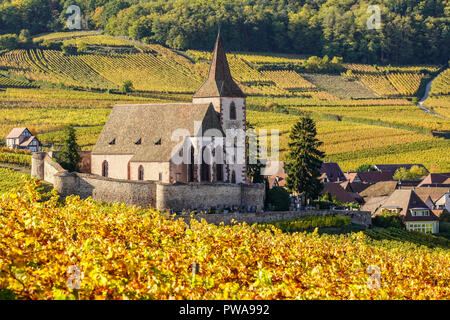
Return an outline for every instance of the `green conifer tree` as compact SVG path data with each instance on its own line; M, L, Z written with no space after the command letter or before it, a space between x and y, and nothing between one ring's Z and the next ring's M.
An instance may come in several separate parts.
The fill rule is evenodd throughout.
M322 160L325 155L319 148L323 143L316 138L317 133L315 123L309 116L301 118L294 126L290 133L289 152L286 163L286 168L287 174L286 185L289 191L304 195L309 199L316 199L320 194L324 186L319 179L321 174L320 171L322 164Z
M76 139L75 129L71 126L66 126L64 129L64 135L65 137L64 144L58 157L59 162L63 168L69 171L76 171L78 168L78 164L81 158L78 152L79 148Z

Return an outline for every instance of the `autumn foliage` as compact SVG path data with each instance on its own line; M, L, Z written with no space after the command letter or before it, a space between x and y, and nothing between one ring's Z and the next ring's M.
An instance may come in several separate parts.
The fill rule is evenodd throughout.
M399 243L371 241L361 233L337 236L320 236L316 233L283 233L274 227L263 230L244 224L220 226L194 221L189 225L159 212L120 205L102 205L90 199L84 200L71 196L63 204L56 193L41 194L36 191L39 182L32 181L22 188L0 196L0 297L21 299L284 299L444 299L450 297L450 251L403 245ZM380 289L370 288L366 271L370 265L378 267L381 273ZM81 272L79 289L68 289L68 270L73 270L75 265ZM192 274L192 263L199 263L199 274Z

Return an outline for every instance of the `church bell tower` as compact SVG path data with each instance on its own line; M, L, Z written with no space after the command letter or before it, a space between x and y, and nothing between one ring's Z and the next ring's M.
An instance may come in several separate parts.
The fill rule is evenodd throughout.
M226 180L233 183L246 183L246 154L245 141L246 119L246 98L240 87L233 81L224 48L222 39L219 32L217 38L207 79L193 96L193 103L212 103L216 111L220 115L220 119L223 130L227 136L228 146L225 150L227 159L225 177ZM232 150L230 150L230 140Z

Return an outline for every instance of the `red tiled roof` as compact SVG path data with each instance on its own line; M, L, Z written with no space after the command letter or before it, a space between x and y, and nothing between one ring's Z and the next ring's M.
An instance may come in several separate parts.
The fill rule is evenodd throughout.
M445 194L445 193L450 192L450 187L419 187L414 190L417 195L424 201L429 197L434 202L440 198Z
M445 182L450 179L450 173L431 173L423 179L418 186L419 187L424 185L441 184L446 184L443 182Z
M9 139L17 138L20 137L23 132L24 131L28 129L24 127L20 128L13 128L7 136L6 138Z
M19 146L23 147L27 147L34 139L38 139L34 136L27 136L20 144Z
M320 171L322 174L321 178L323 179L325 174L327 178L328 178L329 182L344 181L348 180L347 179L337 163L331 162L324 162L321 167Z
M413 190L406 190L396 189L392 194L381 207L381 209L386 208L396 208L400 209L399 215L406 221L424 221L437 220L439 219L430 209L430 216L412 216L409 209L416 208L429 209L428 207Z
M447 210L445 209L433 209L432 212L439 218L440 218L442 214L447 213Z
M371 197L388 196L394 192L396 190L398 183L397 181L381 181L374 184L373 184L361 192L360 193L361 196L366 197Z
M347 180L350 180L348 181L353 182L356 177L357 177L357 172L345 172L344 174Z
M340 184L344 189L345 191L350 192L358 193L358 194L369 187L370 187L370 184L361 182L351 182L348 180L346 181L340 183Z
M376 168L380 171L390 171L394 172L400 168L404 168L408 170L409 170L414 166L418 166L426 169L424 165L420 164L381 164L379 165L375 165Z
M286 179L287 175L281 176L278 175L268 176L269 186L269 188L272 188L276 186L281 187L285 187L286 183Z
M344 203L358 202L357 197L356 197L350 193L345 191L340 184L331 182L327 183L324 183L324 187L322 192L323 194L330 193L331 195L335 197L339 200Z
M393 174L395 174L391 171L385 171L381 172L377 171L369 171L367 172L358 172L357 174L361 181L363 182L372 183L376 183L382 181L393 181Z

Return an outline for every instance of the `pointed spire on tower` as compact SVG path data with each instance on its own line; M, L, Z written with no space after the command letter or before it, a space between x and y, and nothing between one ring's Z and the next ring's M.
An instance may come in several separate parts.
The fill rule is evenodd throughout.
M207 80L203 84L198 91L194 94L194 98L215 97L246 97L242 91L232 78L225 51L220 33L220 27L218 34Z

